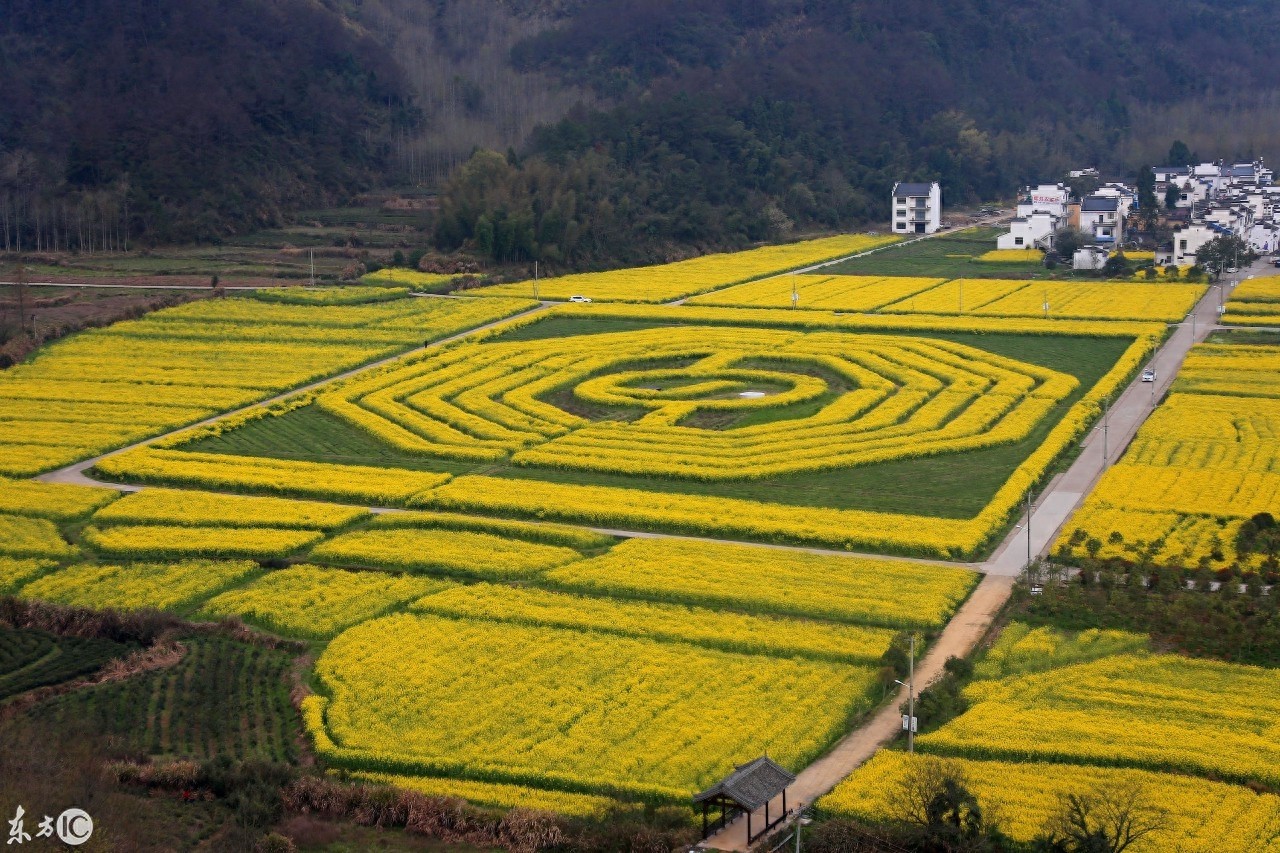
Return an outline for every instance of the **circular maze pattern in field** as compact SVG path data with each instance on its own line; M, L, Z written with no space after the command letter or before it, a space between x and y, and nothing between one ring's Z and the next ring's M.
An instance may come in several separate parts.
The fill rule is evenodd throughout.
M378 372L319 398L318 405L404 451L468 461L507 461L518 465L703 480L736 480L831 469L1001 445L1022 439L1078 385L1075 377L959 344L925 337L714 327L668 327L657 329L459 346Z

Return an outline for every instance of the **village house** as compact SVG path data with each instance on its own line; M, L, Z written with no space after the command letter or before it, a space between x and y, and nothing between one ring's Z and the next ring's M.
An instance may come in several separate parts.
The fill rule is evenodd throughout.
M894 185L892 197L892 215L891 228L894 233L923 234L934 234L941 226L941 211L942 205L940 184L936 182L928 183L917 183L901 182Z
M1088 234L1093 242L1101 246L1110 247L1118 245L1124 240L1124 217L1122 211L1127 212L1127 206L1118 195L1091 195L1082 201L1080 211L1080 230Z
M1020 196L1016 216L1010 223L1010 232L997 238L997 249L1020 249L1039 248L1048 250L1053 248L1055 233L1066 224L1070 190L1062 184L1043 184L1035 188L1026 187Z

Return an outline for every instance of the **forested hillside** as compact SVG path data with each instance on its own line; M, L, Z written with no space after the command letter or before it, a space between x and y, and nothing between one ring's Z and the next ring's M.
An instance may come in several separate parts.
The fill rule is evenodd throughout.
M1268 0L1138 0L1112 5L1070 0L695 0L229 0L223 3L141 0L92 5L60 0L10 0L0 24L0 68L5 84L0 121L0 232L61 247L120 244L126 235L153 241L206 239L272 222L298 207L342 201L364 186L414 183L443 191L435 238L440 248L474 247L495 260L532 260L579 267L672 257L701 249L879 221L893 180L939 178L950 203L989 197L1083 164L1126 173L1165 150L1174 137L1221 156L1263 154L1278 134L1280 7Z
M1280 44L1280 9L1274 3L1207 0L1139 0L1122 4L1093 4L1072 0L1032 0L1017 5L984 0L777 0L763 3L732 0L621 2L578 3L553 26L515 46L516 67L551 72L613 100L613 109L580 112L535 134L523 160L503 170L490 158L454 181L444 207L438 236L445 247L470 238L503 253L578 261L635 259L671 244L730 244L883 218L891 183L904 177L941 180L949 202L969 201L1009 192L1023 181L1054 178L1071 165L1095 164L1127 172L1166 148L1173 133L1198 138L1206 149L1227 156L1258 154L1253 128L1265 120L1280 74L1269 58Z
M75 248L120 246L128 233L150 240L212 240L231 231L276 222L288 209L334 201L383 177L381 144L387 132L410 109L400 71L375 42L338 14L310 0L118 0L86 3L73 0L6 0L0 22L0 99L0 214L6 235L24 234L27 248Z

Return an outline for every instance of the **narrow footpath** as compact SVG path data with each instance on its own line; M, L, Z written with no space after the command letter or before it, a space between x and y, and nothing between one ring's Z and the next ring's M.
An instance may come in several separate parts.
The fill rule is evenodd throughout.
M487 330L509 321L548 309L553 303L542 303L526 311L457 333L433 342L424 347L402 352L302 386L296 387L267 399L261 400L228 412L224 412L158 436L154 436L104 454L37 476L36 480L41 482L113 487L121 491L139 491L139 486L104 482L88 477L85 472L104 459L154 443L184 430L209 424L262 406L266 406L402 359L422 349L433 349Z

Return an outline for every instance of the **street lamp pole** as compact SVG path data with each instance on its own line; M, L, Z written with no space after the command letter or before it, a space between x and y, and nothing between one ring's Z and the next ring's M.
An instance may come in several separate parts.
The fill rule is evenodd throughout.
M914 663L916 638L914 633L910 634L909 671L908 681L905 683L895 678L894 683L908 687L908 714L904 716L903 722L908 738L908 750L910 754L914 752L915 717L914 712Z

